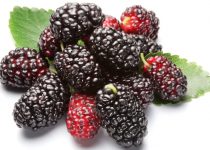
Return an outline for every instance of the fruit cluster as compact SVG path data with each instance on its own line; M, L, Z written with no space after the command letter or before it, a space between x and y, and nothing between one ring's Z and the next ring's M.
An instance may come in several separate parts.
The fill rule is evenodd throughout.
M9 52L9 54L3 58L0 64L0 78L2 83L6 86L10 86L18 88L26 88L27 92L21 97L14 107L13 115L16 123L19 127L35 130L53 125L65 114L67 114L66 123L69 133L76 138L83 139L89 139L94 137L97 133L100 127L105 128L108 134L120 145L126 147L137 146L141 144L147 132L147 120L145 111L154 99L157 98L170 102L178 102L185 94L187 90L187 81L186 77L179 68L169 60L163 56L155 56L156 52L162 51L162 47L156 43L159 27L159 20L152 11L148 11L143 7L138 5L127 8L122 14L120 21L109 15L105 15L100 7L91 3L68 3L56 9L49 20L50 26L46 27L40 35L38 44L39 52L33 49L27 48L18 48ZM152 57L145 56L152 53Z

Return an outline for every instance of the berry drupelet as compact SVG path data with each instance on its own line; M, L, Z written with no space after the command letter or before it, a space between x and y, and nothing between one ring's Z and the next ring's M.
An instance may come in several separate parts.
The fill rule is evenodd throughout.
M136 6L129 7L122 13L121 18L122 24L121 22L121 27L124 32L129 33L143 35L150 38L154 40L157 39L159 27L159 20L155 15L155 13L151 11L147 11L146 9L139 5L134 5Z
M124 79L124 74L120 73L122 74L120 74L116 71L112 69L113 70L110 69L109 71L109 69L102 66L101 68L102 72L102 76L104 77L104 85L111 83L117 83L122 80L123 77Z
M56 38L65 43L77 41L78 40L82 37L87 36L92 33L93 30L97 27L101 25L104 18L104 15L100 7L92 3L81 3L83 4L75 3L66 3L65 5L58 8L57 9L52 15L50 19L51 25L51 29Z
M136 73L131 76L123 78L121 83L122 83L129 86L139 101L142 108L146 109L149 105L154 99L154 88L152 83L149 78L142 77L144 76L138 73Z
M102 27L107 27L112 28L116 30L119 30L120 32L121 29L119 21L114 17L112 16L106 16L103 22Z
M56 54L54 63L59 75L66 81L76 90L82 92L87 92L92 93L97 91L97 89L101 87L103 82L103 79L101 74L101 70L99 65L95 60L94 56L90 54L90 52L84 47L76 45L69 45L69 46L65 48L63 52L59 52Z
M80 139L90 139L94 137L97 134L100 127L100 120L96 112L96 107L95 96L77 93L76 92L73 96L72 94L70 101L67 116L66 122L67 128L70 134L74 137Z
M70 95L67 88L63 85L61 81L57 75L48 72L47 74L37 79L36 83L24 94L22 96L19 100L15 105L13 112L14 119L17 125L22 128L26 128L31 129L35 131L43 127L47 127L56 124L57 122L63 115L66 111L69 98Z
M113 29L121 31L120 25L119 21L115 18L111 16L106 16L102 24L102 27L106 27L113 28ZM83 36L81 39L86 43L84 44L89 45L90 35L86 36Z
M97 61L105 67L110 69L110 68L116 71L123 72L132 72L138 69L139 61L140 63L139 56L140 48L133 39L119 31L114 30L116 29L110 28L106 28L100 27L95 30L90 38L90 43L91 51L95 56L97 59Z
M55 39L55 38L52 32L51 31L50 27L46 27L48 28L45 28L43 32L41 33L38 45L39 47L40 52L42 55L43 56L49 58L51 60L53 60L56 52L61 51L60 42L59 40Z
M179 68L169 60L163 56L154 56L156 57L151 57L146 60L144 67L144 72L145 76L150 78L154 85L155 89L155 93L162 99L168 101L176 102L180 100L186 93L187 91L187 79L186 77Z
M140 52L144 54L145 56L150 53L154 53L162 51L162 46L158 44L153 40L149 38L142 35L130 34L129 35L131 38L135 39L135 42L136 40L137 44L140 48Z
M146 118L142 107L130 88L129 87L122 84L107 84L103 89L98 91L96 99L96 105L97 111L101 119L101 123L111 137L120 145L124 147L139 146L142 142L144 136L146 135L147 131L147 120Z
M28 88L32 86L37 79L39 77L45 74L48 70L48 66L49 66L46 60L41 57L39 53L36 52L36 50L28 48L17 48L14 50L10 51L8 55L7 55L1 60L0 67L0 76L1 82L7 86L9 86L21 88Z

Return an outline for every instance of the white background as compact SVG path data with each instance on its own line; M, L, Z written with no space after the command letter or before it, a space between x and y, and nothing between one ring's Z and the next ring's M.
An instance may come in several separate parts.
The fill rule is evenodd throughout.
M163 45L163 50L186 58L191 61L194 61L201 65L206 70L210 72L209 57L210 45L209 47L210 39L210 0L122 0L102 1L96 0L85 0L82 2L94 2L101 6L104 12L119 18L123 10L128 6L135 4L141 4L146 8L155 11L160 20L159 42ZM210 150L210 95L209 93L204 96L185 104L168 106L150 106L149 110L147 114L149 122L148 127L148 133L141 147L135 149L150 150L189 150ZM34 149L44 150L49 149L76 150L89 150L106 149L119 150L121 149L102 129L94 140L87 142L80 143L72 138L68 133L63 119L53 128L42 130L36 133L17 128L13 120L12 113L14 104L20 97L23 91L10 91L0 84L0 149L19 149L23 150ZM8 26L9 14L13 7L17 5L21 6L45 8L50 8L54 9L64 4L68 0L0 0L0 59L9 52L8 51L15 48Z

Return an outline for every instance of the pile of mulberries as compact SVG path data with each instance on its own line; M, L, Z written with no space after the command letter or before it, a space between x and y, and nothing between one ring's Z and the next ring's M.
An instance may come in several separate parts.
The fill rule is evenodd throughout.
M180 102L187 91L187 79L180 68L179 68L170 60L162 55L162 46L157 43L159 27L159 21L154 12L147 10L139 5L128 7L122 14L121 21L114 17L103 13L102 9L94 3L68 3L56 9L52 14L49 20L50 25L46 27L40 35L38 43L39 51L29 48L17 48L9 52L2 60L0 64L0 80L6 87L23 88L27 90L14 105L13 114L14 120L18 127L40 132L44 128L54 125L64 116L66 116L66 124L68 132L75 138L82 140L91 139L96 136L100 127L104 128L109 136L121 146L125 147L140 146L147 133L147 120L146 110L155 99L161 99L165 102L172 103Z

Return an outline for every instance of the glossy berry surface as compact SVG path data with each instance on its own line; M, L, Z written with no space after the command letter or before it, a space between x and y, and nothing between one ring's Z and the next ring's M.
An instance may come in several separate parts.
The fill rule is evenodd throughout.
M147 132L147 120L144 113L143 109L132 91L128 86L122 84L107 84L103 89L99 90L97 94L96 101L97 111L101 119L101 123L108 133L118 144L124 147L138 146L142 144L143 139Z
M121 29L119 21L117 20L118 19L112 16L106 16L103 22L102 26L105 27L114 28L112 29L119 30L120 32Z
M66 3L66 4L56 9L56 10L52 15L50 19L51 24L50 26L52 31L55 36L55 38L66 43L73 42L79 40L80 38L88 35L91 34L94 29L101 25L104 18L104 16L100 7L95 4L91 3L80 3L82 4L76 3Z
M154 89L152 81L148 78L142 77L144 76L138 73L136 73L128 77L126 77L122 79L122 83L123 83L129 86L140 103L141 107L145 109L153 102L154 98Z
M139 57L140 47L136 44L135 40L131 38L125 34L112 28L106 28L100 27L95 30L94 31L90 38L90 44L91 48L90 49L93 54L99 63L103 65L105 67L114 71L123 72L125 73L130 72L137 70L140 61Z
M160 45L155 41L145 36L136 34L129 34L129 36L135 40L137 44L140 48L140 52L144 54L144 56L145 56L150 53L156 53L162 51L162 46Z
M100 127L100 120L96 112L96 108L95 97L93 96L82 94L77 93L73 95L72 96L70 100L67 116L66 122L67 128L70 134L74 137L80 139L90 139L94 137L97 133Z
M41 33L38 45L41 53L42 55L43 56L48 58L52 60L53 60L56 53L56 52L61 51L60 43L59 40L55 39L55 38L52 32L51 31L50 27L46 27L48 28L45 28L43 32Z
M89 52L87 48L83 46L74 45L70 45L63 50L65 51L59 52L57 53L55 59L54 63L59 75L71 86L76 90L80 92L86 92L90 93L92 92L96 92L99 87L100 89L103 79L101 74L101 70L99 65L96 61L94 56Z
M28 48L17 48L14 50L10 51L8 55L7 55L1 60L0 67L0 76L1 82L7 86L9 86L21 88L28 88L32 86L37 79L38 78L43 75L48 71L48 65L47 61L43 58L41 56L36 50Z
M150 38L154 40L157 39L157 36L159 28L159 20L156 16L154 12L150 11L147 11L146 9L139 5L134 5L136 6L129 7L122 13L121 18L121 27L124 32L129 33L143 35Z
M149 77L153 83L155 87L155 92L161 99L169 101L177 101L181 100L181 96L182 97L186 94L187 90L187 79L185 75L183 73L180 68L179 68L169 60L163 56L154 56L156 57L151 57L146 60L149 65L150 66L146 65L144 67L144 72L145 76Z
M57 75L48 72L47 74L37 79L37 82L24 94L22 96L17 103L16 102L14 108L13 113L14 119L18 127L23 128L29 129L35 131L36 131L42 128L50 126L55 125L60 118L64 115L67 109L67 106L70 94L68 90L64 84L61 81Z

